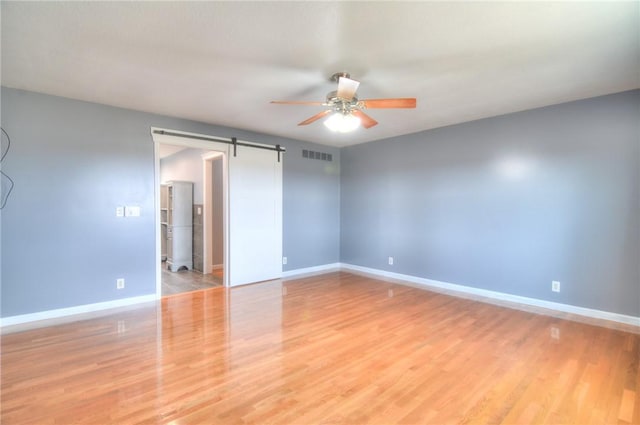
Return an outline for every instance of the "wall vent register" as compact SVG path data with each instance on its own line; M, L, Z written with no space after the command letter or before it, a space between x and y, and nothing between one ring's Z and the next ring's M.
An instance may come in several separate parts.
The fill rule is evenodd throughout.
M303 150L302 155L304 158L320 160L332 162L332 154L307 150Z

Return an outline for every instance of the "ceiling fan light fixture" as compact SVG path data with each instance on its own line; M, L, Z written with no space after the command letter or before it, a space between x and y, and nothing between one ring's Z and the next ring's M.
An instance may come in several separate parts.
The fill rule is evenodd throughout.
M348 73L342 72L333 75L332 80L338 82L337 90L328 93L325 102L297 101L272 101L271 103L280 104L324 106L328 108L297 124L301 126L306 126L328 116L324 123L326 127L335 132L345 133L353 131L361 126L365 129L369 129L377 125L377 121L365 113L362 109L407 108L416 108L416 98L391 98L359 100L356 95L360 82L351 79Z
M350 113L336 112L323 122L325 126L332 131L336 132L345 133L350 132L356 130L360 126L361 122L359 118Z

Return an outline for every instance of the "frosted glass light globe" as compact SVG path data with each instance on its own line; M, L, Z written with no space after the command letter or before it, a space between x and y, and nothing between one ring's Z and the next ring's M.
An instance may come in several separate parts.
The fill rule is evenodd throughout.
M331 130L337 132L344 133L353 131L360 126L360 119L352 114L345 114L337 112L324 121L324 125Z

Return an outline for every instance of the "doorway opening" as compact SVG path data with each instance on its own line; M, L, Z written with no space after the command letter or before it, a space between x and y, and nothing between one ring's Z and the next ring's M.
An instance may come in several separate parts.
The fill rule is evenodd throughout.
M228 279L225 275L227 190L226 145L182 138L172 138L157 141L154 136L155 152L156 235L156 293L157 297L227 285ZM211 255L215 254L216 262L212 264Z
M202 149L160 143L158 147L159 154L160 198L161 268L161 296L210 288L223 285L224 277L224 225L223 220L224 206L223 187L224 177L223 173L224 153Z

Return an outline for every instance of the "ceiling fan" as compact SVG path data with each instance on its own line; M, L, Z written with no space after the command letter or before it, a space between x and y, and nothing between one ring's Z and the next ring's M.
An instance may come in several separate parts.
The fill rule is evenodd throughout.
M340 132L346 132L354 130L360 125L367 129L379 124L373 118L363 112L364 109L399 108L416 108L416 98L395 98L359 100L355 95L360 83L350 78L350 74L343 72L333 74L330 80L339 82L337 90L328 93L325 102L292 101L271 101L273 104L315 105L324 106L329 108L297 124L301 125L308 125L330 114L330 116L324 123L329 129Z

